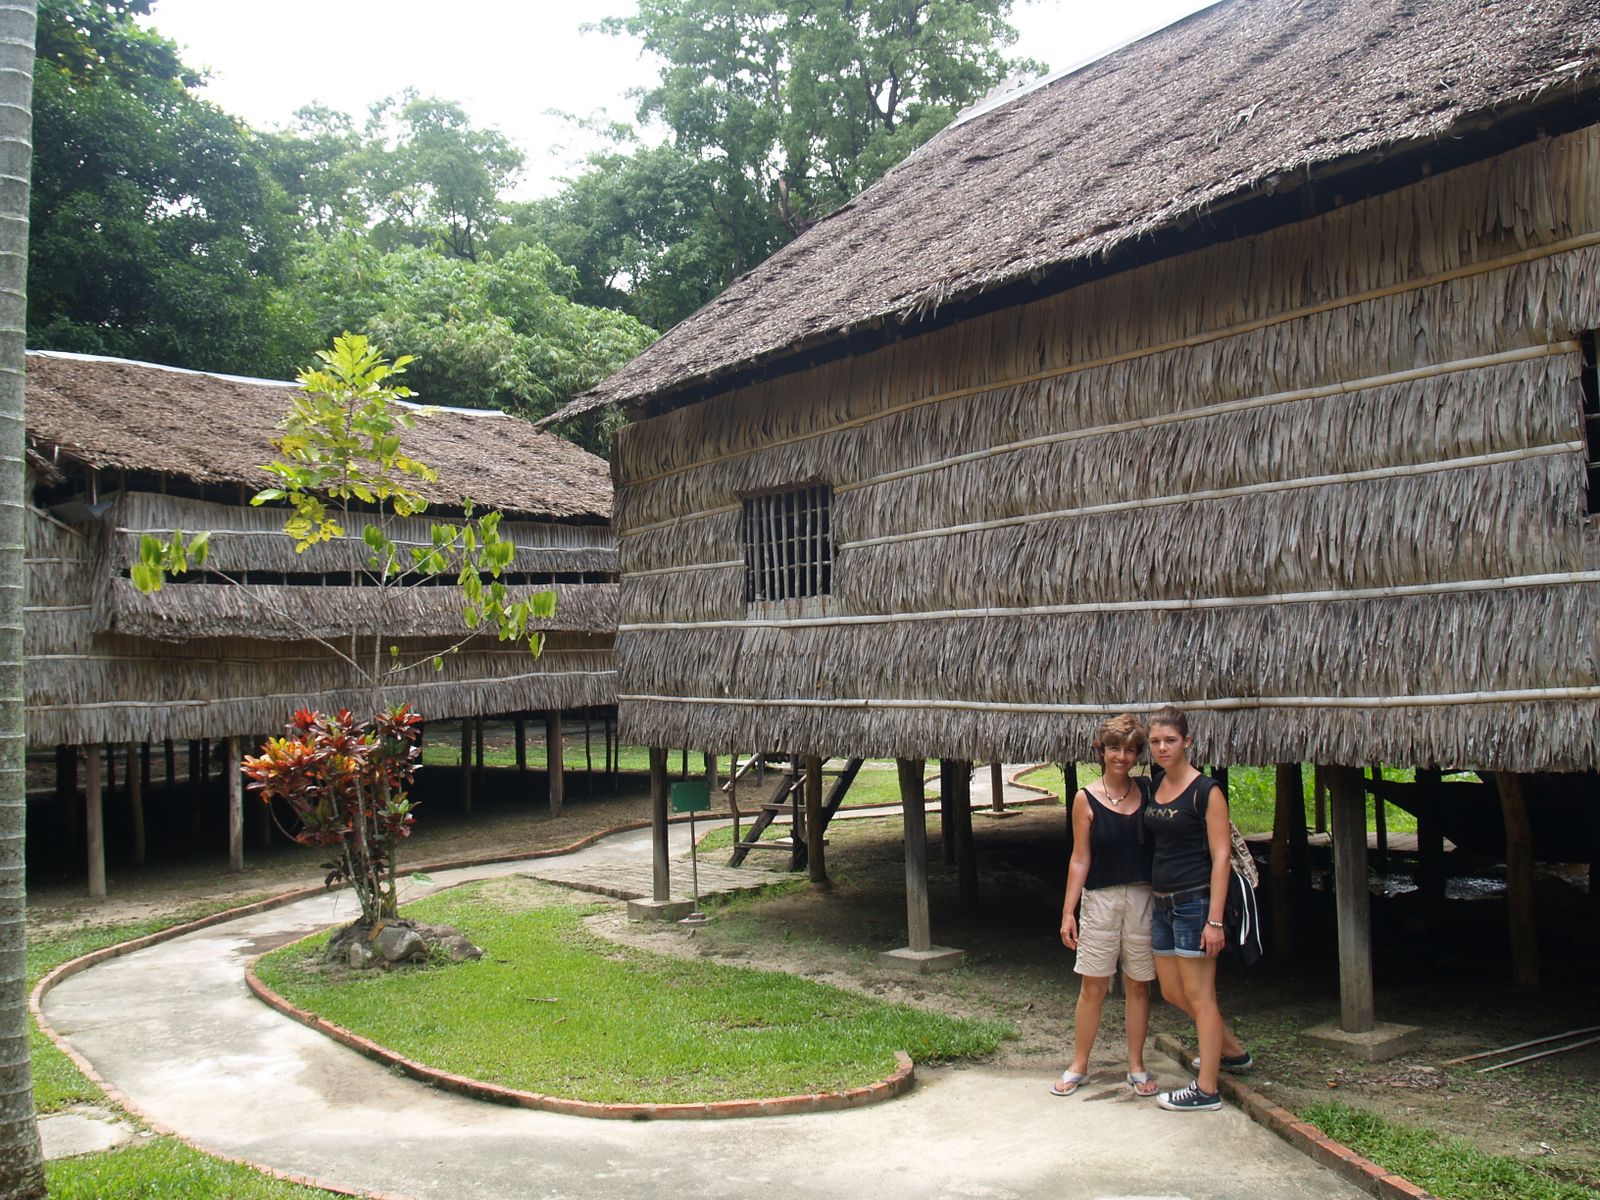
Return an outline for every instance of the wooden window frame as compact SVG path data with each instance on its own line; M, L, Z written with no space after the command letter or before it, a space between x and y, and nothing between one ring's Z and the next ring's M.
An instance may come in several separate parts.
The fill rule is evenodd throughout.
M833 548L831 523L833 502L832 486L824 482L810 482L742 497L741 532L745 560L744 597L747 605L759 606L827 597L832 594Z

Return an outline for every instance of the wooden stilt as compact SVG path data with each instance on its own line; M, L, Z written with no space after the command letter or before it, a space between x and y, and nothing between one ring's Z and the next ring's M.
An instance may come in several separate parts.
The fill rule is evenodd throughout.
M1290 893L1291 849L1294 827L1298 826L1304 842L1304 806L1302 774L1300 764L1277 764L1275 774L1275 806L1274 825L1269 862L1269 874L1271 881L1272 943L1274 954L1289 955L1292 945L1291 933L1293 908Z
M244 838L243 779L240 769L240 739L234 735L224 739L224 758L227 775L228 819L228 845L230 870L237 872L244 870Z
M824 825L822 810L823 789L822 784L822 759L813 754L804 757L807 861L810 883L820 887L830 887L825 864Z
M1004 812L1003 788L1004 784L1002 763L994 762L990 768L991 798L991 810L995 812Z
M970 907L976 905L978 898L978 884L971 804L971 782L972 764L965 760L957 760L952 765L952 821L955 831L955 844L960 896L963 904Z
M473 791L472 742L473 723L471 717L463 717L461 721L460 734L460 779L459 786L463 811L468 814L472 813Z
M1415 776L1418 799L1417 810L1418 862L1416 880L1421 896L1433 906L1442 902L1445 895L1444 840L1441 822L1442 774L1437 768L1417 769Z
M146 792L150 789L152 780L151 761L151 743L147 739L139 744L140 774L141 790Z
M908 945L911 951L928 951L932 945L929 905L926 815L924 789L925 759L896 759L903 814Z
M514 719L516 767L519 772L525 772L527 768L526 743L526 719L522 714L518 714Z
M146 857L146 832L143 796L144 773L135 766L137 749L136 743L130 742L126 746L125 753L129 768L127 772L129 805L132 822L133 842L132 862L137 865L143 865Z
M565 787L564 762L564 736L560 710L552 710L546 716L547 775L551 817L561 816L564 801Z
M680 778L684 780L688 779L688 749L683 747L680 751Z
M1335 896L1338 926L1340 993L1340 1028L1349 1034L1370 1032L1375 1026L1371 949L1370 898L1368 887L1365 786L1359 768L1331 765L1322 769L1328 786L1332 819L1331 839L1333 848Z
M1210 771L1210 775L1222 789L1226 796L1228 787L1228 768L1225 766L1218 765L1212 767Z
M164 779L170 799L177 776L176 757L176 749L174 739L168 738L163 741L164 773Z
M1506 861L1507 901L1513 983L1520 989L1537 990L1540 985L1540 958L1534 888L1534 851L1523 780L1518 773L1500 772L1494 776L1500 799L1506 835Z
M201 741L191 740L188 744L188 779L191 804L197 808L199 807L203 786L203 777Z
M1066 817L1066 831L1069 855L1072 849L1073 837L1072 811L1075 797L1080 788L1078 777L1077 764L1074 760L1061 763L1063 779L1063 799Z
M1371 790L1372 798L1373 825L1376 835L1375 867L1380 876L1386 876L1389 872L1389 852L1388 847L1386 802L1381 794L1383 779L1381 764L1371 764L1370 777L1374 786Z
M653 900L666 903L670 898L668 814L667 748L652 746L648 750L652 820Z
M102 747L97 743L85 747L86 762L85 777L86 846L88 891L91 898L103 898L107 895L104 844Z
M940 814L942 859L946 866L956 865L956 831L953 813L954 771L954 760L940 758L939 762L940 780Z

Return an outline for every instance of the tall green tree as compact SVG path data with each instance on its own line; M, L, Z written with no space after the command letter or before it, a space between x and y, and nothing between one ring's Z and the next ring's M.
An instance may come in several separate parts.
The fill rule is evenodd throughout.
M0 301L0 426L5 440L0 452L0 619L0 855L0 1200L31 1200L45 1195L42 1155L31 1094L25 954L25 749L23 671L23 615L25 482L23 460L25 442L24 395L31 107L36 11L34 0L0 0Z
M42 0L34 109L35 155L28 329L33 346L142 358L193 368L248 372L257 366L254 348L272 317L274 291L282 281L293 225L290 205L259 161L250 131L189 90L198 80L169 41L134 22L149 10L149 0Z
M670 132L670 149L598 157L562 198L530 216L551 230L550 241L583 269L586 289L625 282L636 313L661 326L672 323L882 175L1010 73L1041 70L1040 65L1003 54L1016 35L1008 20L1013 0L639 0L636 15L602 21L601 30L633 35L666 63L659 84L640 95L639 119L663 122ZM652 207L647 180L670 185L656 192L671 198ZM682 287L662 286L666 278L681 279Z

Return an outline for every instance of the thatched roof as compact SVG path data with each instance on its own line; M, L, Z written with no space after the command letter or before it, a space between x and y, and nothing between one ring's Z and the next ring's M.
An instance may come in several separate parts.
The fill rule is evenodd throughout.
M290 384L185 371L145 363L30 351L27 364L27 431L30 448L52 464L72 460L96 469L151 472L187 478L203 484L241 484L255 489L270 481L259 467L275 454L268 442L287 407ZM463 496L510 514L586 520L609 519L612 489L606 462L564 440L535 430L528 422L499 412L440 408L420 417L406 436L411 455L439 471L438 483L420 488L432 503L454 507Z
M1486 119L1538 100L1567 100L1600 82L1600 7L1591 0L1226 0L1139 42L944 131L878 183L745 276L558 417L606 404L663 396L882 326L887 329L1013 283L1116 258L1243 198L1280 191L1377 155L1458 137Z

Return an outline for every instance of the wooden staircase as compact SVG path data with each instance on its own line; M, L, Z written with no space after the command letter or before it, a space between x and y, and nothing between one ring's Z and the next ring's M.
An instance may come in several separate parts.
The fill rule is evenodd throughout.
M735 843L728 866L739 867L751 851L770 851L787 852L790 856L788 869L794 871L805 870L808 864L804 793L805 774L799 759L790 759L783 769L784 779L771 800L762 804L741 840ZM862 758L850 758L841 768L831 769L827 764L836 760L824 760L823 773L825 779L832 778L831 786L826 786L821 813L821 820L824 831L841 804L863 763ZM786 814L791 824L791 836L763 840L762 835L773 822Z

